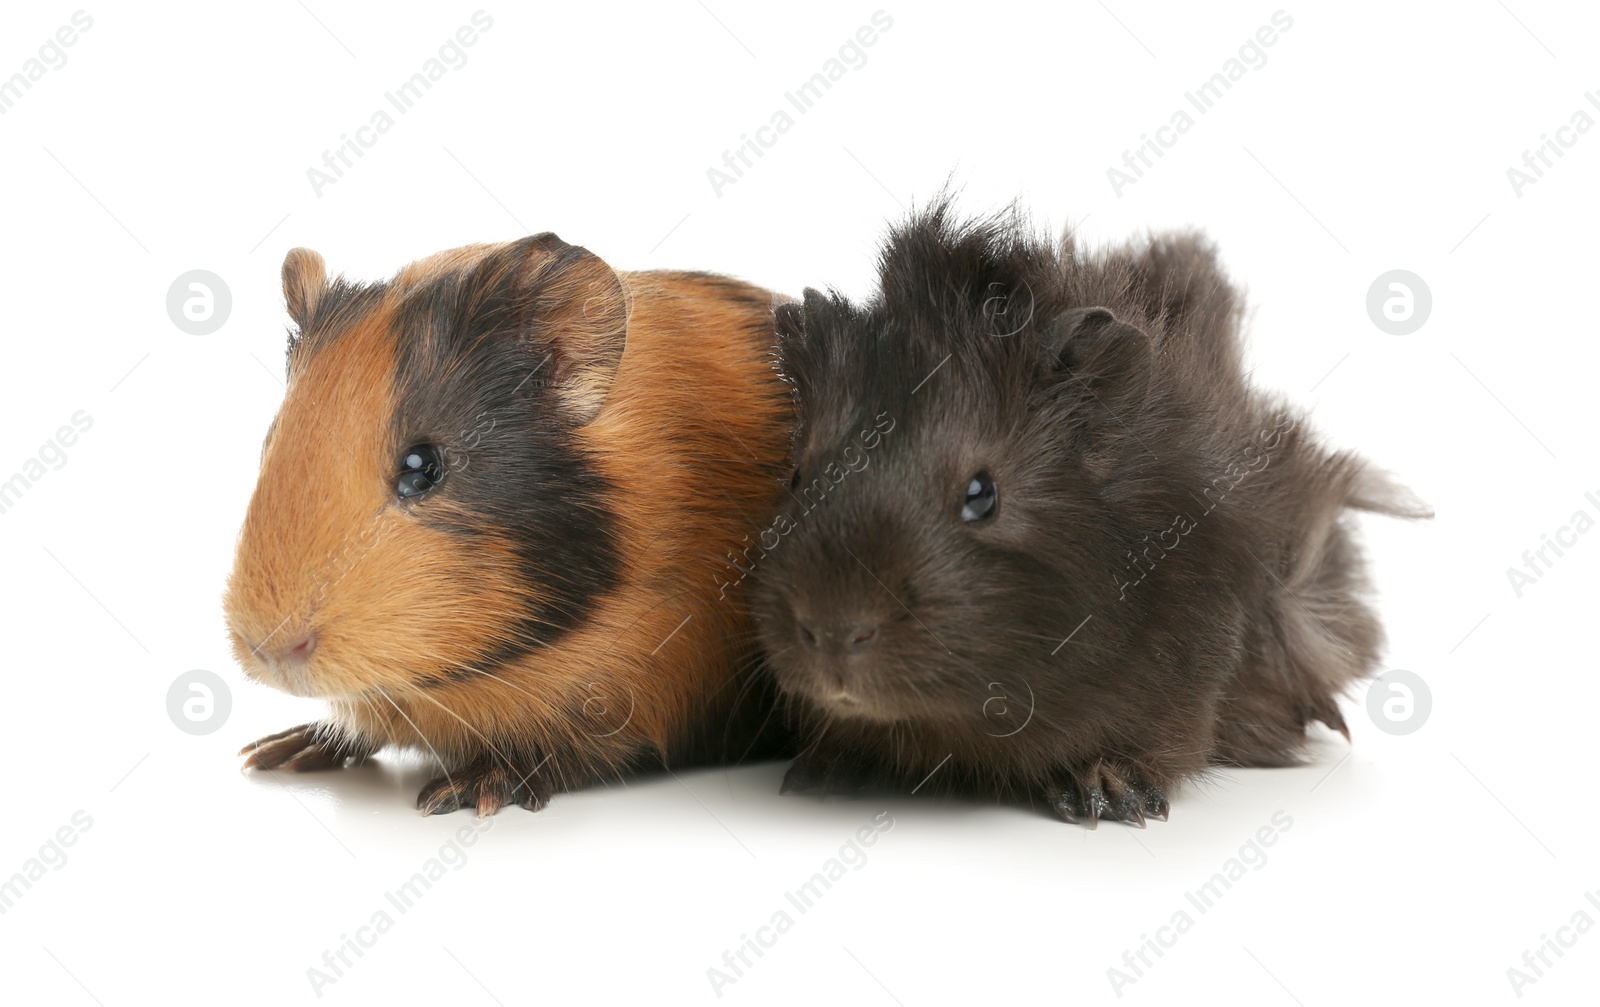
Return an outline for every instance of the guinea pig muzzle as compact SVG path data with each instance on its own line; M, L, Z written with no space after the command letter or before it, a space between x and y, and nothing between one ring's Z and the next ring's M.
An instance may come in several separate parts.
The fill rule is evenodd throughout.
M882 616L867 609L848 606L830 606L828 612L797 604L791 611L802 672L806 681L804 691L815 704L836 716L894 719L875 699L874 668L882 660L878 650L883 634Z
M305 621L294 622L289 616L273 631L257 642L234 626L229 628L248 652L249 659L241 663L248 675L289 694L304 697L324 696L324 690L317 688L311 669L311 660L317 649L318 637L316 631Z

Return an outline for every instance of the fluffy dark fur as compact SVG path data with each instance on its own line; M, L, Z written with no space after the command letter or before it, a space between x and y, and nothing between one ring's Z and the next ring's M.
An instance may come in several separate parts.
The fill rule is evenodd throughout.
M1199 236L1177 235L1097 256L1035 238L1015 215L960 224L943 202L896 230L881 256L880 292L863 306L814 291L778 311L781 367L798 394L794 482L756 566L755 615L779 685L810 707L810 741L784 788L838 790L870 785L1043 798L1068 821L1166 817L1170 790L1212 765L1278 766L1294 762L1314 718L1344 731L1336 697L1375 666L1382 642L1345 512L1352 508L1419 517L1424 511L1352 454L1319 447L1296 410L1248 388L1239 360L1240 299ZM986 520L966 521L961 514L978 477L991 478L998 506Z

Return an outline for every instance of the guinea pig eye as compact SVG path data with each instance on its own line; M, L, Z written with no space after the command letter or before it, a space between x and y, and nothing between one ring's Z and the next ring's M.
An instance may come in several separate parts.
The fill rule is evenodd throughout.
M980 472L971 478L966 489L965 499L961 512L962 519L968 523L985 521L992 518L997 510L997 491L992 479L987 472Z
M422 495L433 489L444 479L446 472L438 449L432 445L418 445L405 450L400 459L400 472L397 478L396 489L399 498L414 498Z
M789 483L790 491L798 490L801 484L802 479L801 470L797 467L793 472Z

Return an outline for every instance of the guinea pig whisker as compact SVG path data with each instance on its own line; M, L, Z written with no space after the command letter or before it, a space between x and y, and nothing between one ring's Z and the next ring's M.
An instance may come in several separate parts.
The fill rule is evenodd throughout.
M369 695L361 693L358 697L374 719L382 722L387 732L393 732L396 720L392 713L378 706Z
M815 723L815 732L811 739L800 747L797 756L803 757L808 756L817 751L821 743L826 737L832 724L832 717L818 718L819 722Z
M459 662L450 662L461 669L500 683L514 690L536 699L543 699L536 694L515 684L511 681L486 670L472 668Z
M450 775L448 767L431 742L415 723L381 686L375 685L374 690L388 702L412 728L432 754L441 767L452 791L456 791L456 786Z
M455 660L450 662L463 670L485 677L502 684L529 697L543 702L545 698L521 687L509 680L484 669L476 669ZM525 785L528 778L539 771L551 758L550 754L519 779L519 786ZM489 742L489 739L478 732L453 712L445 708L442 704L438 704L449 713L470 729L479 734L490 747L494 748L493 744ZM501 755L508 765L514 768L517 764L495 748L496 753ZM430 696L429 699L437 704L437 700ZM560 772L559 763L555 769Z
M416 690L415 694L423 697L454 718L470 731L481 739L494 753L500 757L508 768L516 769L517 763L496 746L487 736L436 698L421 690ZM539 770L537 766L519 780L519 788L526 785L527 778Z
M661 597L653 604L643 610L640 614L626 629L630 630L635 627L647 617L663 606L695 593L692 589L686 589Z

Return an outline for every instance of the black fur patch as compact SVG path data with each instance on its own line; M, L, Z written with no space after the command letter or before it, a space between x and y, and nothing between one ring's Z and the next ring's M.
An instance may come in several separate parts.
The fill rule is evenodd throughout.
M517 625L504 627L478 660L480 668L502 665L551 644L584 620L593 599L615 588L620 578L620 561L607 483L578 448L556 399L550 357L509 328L511 289L464 303L470 271L433 278L407 293L393 321L397 332L396 409L392 424L394 465L398 474L401 453L415 444L433 444L442 451L447 475L437 489L414 503L416 518L487 546L513 549L526 583L541 597L529 599Z

